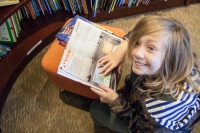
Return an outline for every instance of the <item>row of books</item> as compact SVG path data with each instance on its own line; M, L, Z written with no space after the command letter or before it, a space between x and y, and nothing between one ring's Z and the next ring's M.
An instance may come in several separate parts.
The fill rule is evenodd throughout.
M86 1L84 0L33 0L30 2L25 6L21 9L23 13L26 17L29 17L29 13L31 15L33 19L34 19L42 13L43 15L47 14L51 14L51 15L55 12L63 8L69 12L72 11L73 14L76 14L78 12L86 14L88 14L88 10L86 5Z
M6 54L10 51L10 47L0 44L0 59L4 57L5 57Z
M18 38L21 29L20 25L20 21L25 17L28 18L33 17L31 18L36 19L36 17L40 15L40 13L45 14L46 12L51 14L52 13L51 9L54 11L58 10L63 8L63 4L62 6L61 3L63 1L58 0L54 0L54 3L58 3L56 5L49 1L48 3L46 0L32 0L32 1L28 3L23 7L20 9L15 13L0 26L0 43L13 43L17 41L17 36ZM48 5L49 8L48 9L46 5ZM70 8L67 9L70 10ZM48 10L49 9L51 10Z
M107 11L110 13L112 11L114 11L115 7L119 7L123 5L128 5L128 7L132 7L130 6L134 5L138 6L140 3L143 4L149 5L147 4L151 1L149 0L92 0L94 1L90 0L92 9L93 9L93 17L96 17L96 13Z

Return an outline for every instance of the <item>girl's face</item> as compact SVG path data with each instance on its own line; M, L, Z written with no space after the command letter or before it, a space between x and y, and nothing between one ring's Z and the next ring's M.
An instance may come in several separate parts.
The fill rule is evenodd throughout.
M150 75L154 74L159 70L161 66L166 52L165 50L166 46L165 45L162 37L150 35L146 35L142 37L141 37L138 42L137 41L131 53L132 65L132 71L137 74L140 75Z

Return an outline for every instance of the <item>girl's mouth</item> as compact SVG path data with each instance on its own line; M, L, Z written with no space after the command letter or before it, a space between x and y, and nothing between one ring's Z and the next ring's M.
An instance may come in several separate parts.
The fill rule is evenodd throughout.
M139 66L145 66L148 65L140 62L139 62L135 61L135 64Z

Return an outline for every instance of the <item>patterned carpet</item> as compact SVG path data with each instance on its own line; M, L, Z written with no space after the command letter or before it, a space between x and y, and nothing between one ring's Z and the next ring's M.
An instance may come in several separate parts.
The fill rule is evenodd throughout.
M49 46L47 46L44 50L39 53L29 64L24 70L19 77L13 87L8 97L0 117L0 127L3 133L114 133L106 129L94 126L93 122L88 111L90 104L92 100L73 94L63 91L60 94L60 89L51 82L46 75L43 70L41 66L41 60L47 50ZM108 21L101 23L106 24L111 26L120 28L127 32L142 18L145 16L157 13L165 14L174 18L184 23L190 33L192 45L194 50L197 54L200 60L200 40L200 15L199 17L200 9L200 4L194 4L187 7L181 7L142 14ZM123 70L122 79L119 84L119 89L123 84L123 80L125 75L129 73L129 63L126 58ZM200 133L200 124L193 131L193 133Z

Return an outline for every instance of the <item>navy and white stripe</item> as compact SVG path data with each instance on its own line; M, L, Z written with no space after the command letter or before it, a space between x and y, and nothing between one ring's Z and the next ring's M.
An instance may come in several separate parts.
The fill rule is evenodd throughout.
M156 121L163 126L172 130L177 130L183 127L188 123L190 119L200 108L200 95L198 94L189 94L185 92L181 92L178 97L177 101L173 102L171 102L159 100L152 98L145 101L147 109L150 114L155 120ZM192 88L186 83L185 82L184 87L185 89L191 92L192 90Z

